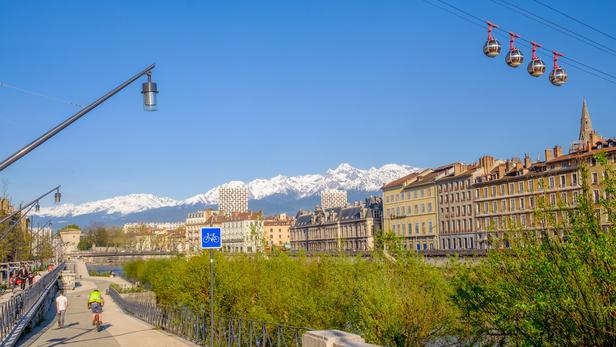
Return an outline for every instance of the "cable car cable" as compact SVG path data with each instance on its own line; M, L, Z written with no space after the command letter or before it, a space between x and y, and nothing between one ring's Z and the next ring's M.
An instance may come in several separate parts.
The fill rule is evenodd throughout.
M592 26L581 21L565 13L538 0L532 0L535 2L545 7L566 17L578 23L587 27L592 30L601 34L616 41L616 37L609 34Z
M27 94L40 97L59 102L71 105L79 108L83 108L83 106L77 103L73 102L60 98L52 96L42 93L29 90L9 84L0 81L0 87L11 89Z
M575 67L579 70L600 78L611 83L616 84L616 76L613 75L569 57L563 56L561 58L570 61L566 65ZM476 16L462 9L443 0L435 0L459 12L465 15L478 21L479 22L486 23L486 20ZM587 68L609 77L603 77L584 69L585 68L573 65L578 64ZM503 28L497 28L496 29L508 35L509 31ZM452 11L436 5L432 4L434 6L444 10L452 14ZM552 50L542 47L538 49L540 49L547 52L551 54ZM473 23L471 24L480 25L477 23L468 18L463 18L467 21ZM522 40L530 44L531 41L523 38L519 38ZM461 18L461 15L455 14L456 16ZM525 47L530 48L528 45L524 45ZM485 27L485 24L483 24L482 27ZM425 0L423 1L431 3ZM614 80L609 79L613 78Z
M552 21L537 15L505 0L491 0L492 2L521 14L530 19L549 27L590 46L616 57L616 50L584 36L562 26Z

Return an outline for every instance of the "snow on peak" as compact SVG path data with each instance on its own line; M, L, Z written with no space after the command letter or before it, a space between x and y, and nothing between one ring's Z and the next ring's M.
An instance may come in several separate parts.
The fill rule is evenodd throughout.
M218 191L221 186L229 187L246 186L248 190L250 199L259 200L275 195L290 195L297 199L313 196L327 189L370 191L378 191L384 184L419 170L410 166L395 164L387 164L377 168L362 169L356 168L347 163L343 163L334 169L327 170L325 174L310 174L298 176L290 176L278 175L268 179L256 179L246 183L239 181L231 181L211 189L205 193L196 195L187 199L180 201L165 197L160 197L150 194L133 194L95 201L77 205L71 204L64 204L59 206L42 208L37 215L55 217L75 216L93 213L118 214L125 215L157 208L198 204L211 205L218 203Z
M42 207L36 215L53 217L72 216L95 213L116 214L126 215L131 213L140 212L156 208L172 206L178 205L178 201L165 197L159 197L152 194L130 194L76 205L72 204L64 204L52 207Z

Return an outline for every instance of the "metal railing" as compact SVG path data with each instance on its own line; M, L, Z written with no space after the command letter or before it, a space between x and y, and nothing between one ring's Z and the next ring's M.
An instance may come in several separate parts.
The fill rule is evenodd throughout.
M147 302L140 302L123 298L114 288L110 287L109 292L110 297L125 311L150 324L197 344L204 346L209 346L213 337L214 345L219 347L250 346L265 347L269 346L276 347L301 347L301 335L310 329L256 321L250 319L233 317L215 317L215 331L211 334L209 315L205 312L195 312L191 310L162 306Z
M38 281L24 290L15 294L6 301L0 304L0 346L10 346L14 345L24 329L30 322L33 316L33 312L45 301L45 298L56 282L65 265L62 263L57 266Z

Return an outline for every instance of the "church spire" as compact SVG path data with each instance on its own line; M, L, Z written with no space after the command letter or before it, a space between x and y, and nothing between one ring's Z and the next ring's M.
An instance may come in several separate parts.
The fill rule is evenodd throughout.
M592 134L593 133L591 121L587 106L586 100L584 97L583 102L581 120L579 137L579 141L585 143L591 140Z

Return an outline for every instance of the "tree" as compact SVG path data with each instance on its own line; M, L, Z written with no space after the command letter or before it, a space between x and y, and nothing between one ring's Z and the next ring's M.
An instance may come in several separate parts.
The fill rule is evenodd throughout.
M515 230L510 231L511 249L493 250L484 264L462 271L459 277L454 278L456 290L452 300L462 309L465 320L477 342L504 343L515 345L576 345L611 346L616 345L616 251L616 211L613 197L616 192L616 171L608 164L603 156L596 159L601 162L607 175L603 183L608 197L601 200L600 205L607 213L611 226L604 230L596 213L588 183L588 169L582 165L583 193L578 199L576 210L565 210L544 203L542 208L534 213L540 233ZM556 223L554 213L568 213L569 218L562 223Z

